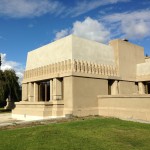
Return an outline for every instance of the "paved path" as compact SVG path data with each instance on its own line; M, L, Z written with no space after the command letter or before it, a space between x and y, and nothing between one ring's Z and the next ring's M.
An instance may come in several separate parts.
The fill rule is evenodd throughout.
M11 113L0 113L0 126L2 126L14 124L18 122L18 123L22 121L14 119L11 118Z

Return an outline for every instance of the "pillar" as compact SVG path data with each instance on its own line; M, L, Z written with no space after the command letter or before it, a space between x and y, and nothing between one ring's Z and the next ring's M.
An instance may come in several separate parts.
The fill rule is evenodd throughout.
M29 82L31 83L28 83L28 101L33 101L34 94L33 91L34 93L33 88L33 83Z
M139 94L145 94L145 86L143 82L138 82L139 92Z
M38 100L38 85L35 81L34 83L34 102L37 102Z
M61 100L62 98L62 80L58 78L54 78L53 81L53 100Z
M28 84L27 83L23 83L22 86L22 101L28 101Z
M114 81L112 85L111 86L111 95L118 95L119 94L118 81Z

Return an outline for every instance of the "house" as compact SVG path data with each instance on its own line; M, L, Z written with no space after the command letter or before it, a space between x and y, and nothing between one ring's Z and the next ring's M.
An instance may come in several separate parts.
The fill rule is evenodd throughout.
M12 117L14 118L26 120L32 120L48 118L63 117L70 115L77 116L100 115L117 117L127 119L132 119L150 121L150 58L144 56L144 49L137 45L131 43L126 40L117 39L110 41L108 45L70 35L66 37L29 52L27 57L26 68L22 85L22 101L16 103L16 107L12 112Z

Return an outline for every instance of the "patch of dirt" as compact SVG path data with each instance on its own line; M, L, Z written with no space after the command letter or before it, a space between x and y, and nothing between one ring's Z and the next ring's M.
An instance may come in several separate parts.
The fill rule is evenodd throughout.
M0 126L0 130L10 130L20 128L25 128L29 127L38 126L46 125L54 123L62 123L76 121L89 119L96 118L101 118L103 117L94 116L91 116L87 117L78 117L64 118L54 119L42 120L34 121L30 121L24 122L26 121L22 122L15 122L10 125Z

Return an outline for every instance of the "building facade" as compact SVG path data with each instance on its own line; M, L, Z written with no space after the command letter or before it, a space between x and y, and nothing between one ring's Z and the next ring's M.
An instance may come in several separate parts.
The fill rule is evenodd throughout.
M108 46L106 45L71 35L32 51L28 53L26 67L22 84L22 101L16 103L16 107L12 112L12 117L19 119L28 120L60 117L64 117L69 115L80 116L97 115L118 117L128 119L134 119L150 121L150 67L150 58L144 56L144 49L139 46L123 40L118 39L110 41Z

